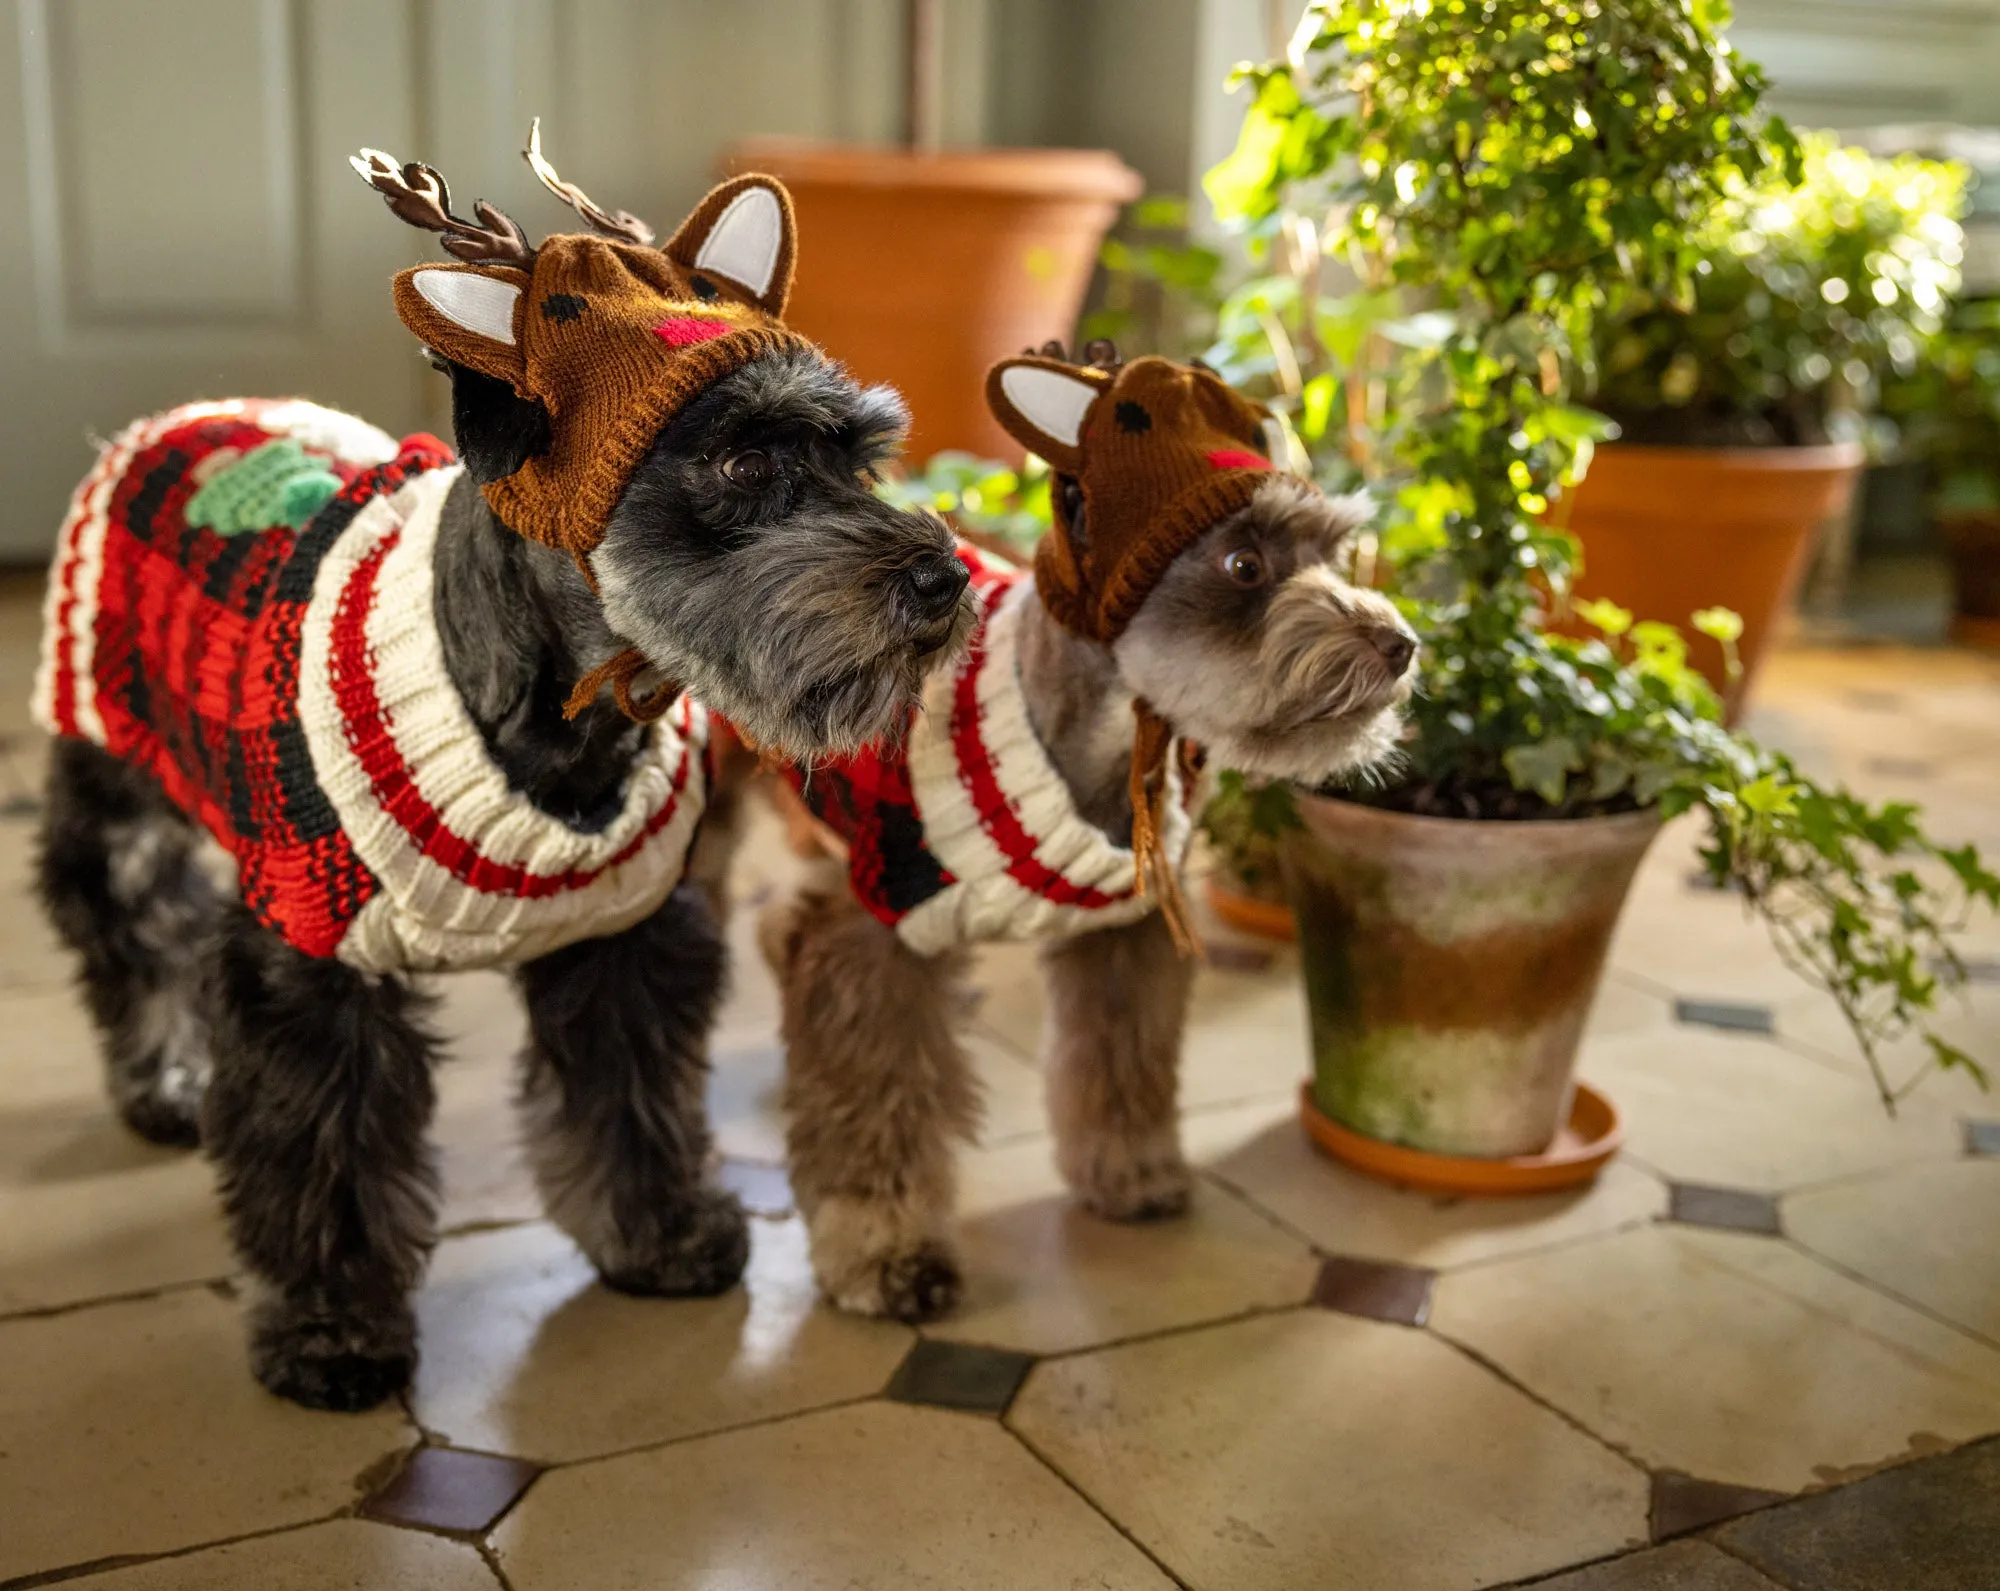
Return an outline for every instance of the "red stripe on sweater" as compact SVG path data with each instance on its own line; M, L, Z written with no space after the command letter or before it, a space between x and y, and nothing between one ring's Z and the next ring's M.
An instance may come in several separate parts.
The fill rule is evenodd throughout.
M331 629L330 670L347 738L370 781L377 801L425 856L469 887L485 894L514 898L545 898L583 887L634 855L674 817L689 773L691 753L684 739L669 798L626 846L595 870L570 869L555 875L533 873L516 864L501 864L479 853L472 843L452 831L422 792L391 731L371 677L374 659L364 632L382 562L400 539L400 529L384 536L355 569L342 590ZM684 699L681 705L683 726L692 720Z
M967 787L982 828L1006 858L1008 875L1028 890L1054 902L1096 909L1129 897L1131 890L1108 894L1091 887L1077 885L1039 860L1035 853L1035 839L1025 831L1010 799L1000 787L994 763L982 737L977 685L985 662L984 625L956 682L951 730L961 778ZM998 581L988 594L985 622L989 623L1014 582Z

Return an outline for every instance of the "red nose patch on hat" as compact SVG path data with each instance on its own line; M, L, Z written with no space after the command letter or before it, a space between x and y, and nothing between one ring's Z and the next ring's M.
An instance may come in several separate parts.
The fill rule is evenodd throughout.
M654 326L651 330L670 347L685 347L727 335L731 328L726 322L696 316L688 315L671 317Z
M1205 456L1211 467L1218 469L1246 469L1268 471L1274 467L1270 461L1261 455L1245 450L1221 449L1209 451Z

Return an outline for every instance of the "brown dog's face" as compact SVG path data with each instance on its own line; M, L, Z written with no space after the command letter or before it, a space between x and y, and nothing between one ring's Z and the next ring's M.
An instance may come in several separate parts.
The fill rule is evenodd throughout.
M1336 572L1335 554L1369 512L1365 498L1327 499L1301 482L1273 475L1247 507L1224 519L1185 549L1158 582L1113 648L1124 682L1184 735L1207 749L1212 764L1263 777L1313 784L1380 765L1393 755L1409 693L1417 642L1393 605L1379 593L1350 585Z

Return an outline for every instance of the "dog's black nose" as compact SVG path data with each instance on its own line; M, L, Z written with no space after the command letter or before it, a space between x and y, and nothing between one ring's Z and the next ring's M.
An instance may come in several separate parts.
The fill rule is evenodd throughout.
M969 574L966 565L954 556L939 554L920 558L903 571L903 579L917 612L926 620L937 620L949 615L968 584Z
M1386 626L1369 629L1367 638L1386 664L1392 677L1400 677L1408 668L1416 648L1415 640L1402 630Z

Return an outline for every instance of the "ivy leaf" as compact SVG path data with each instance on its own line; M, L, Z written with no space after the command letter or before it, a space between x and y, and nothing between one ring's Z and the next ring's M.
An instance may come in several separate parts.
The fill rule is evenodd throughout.
M1567 737L1554 736L1532 744L1511 746L1503 752L1501 760L1515 789L1532 790L1551 806L1560 805L1564 797L1569 774L1583 766L1583 757L1577 745Z
M1573 610L1577 616L1605 635L1614 638L1624 635L1631 628L1634 618L1633 612L1607 599L1581 599L1573 602Z
M1780 780L1774 775L1766 774L1738 789L1736 798L1745 809L1763 816L1788 816L1798 813L1797 801L1798 787Z
M1691 617L1692 626L1700 633L1724 644L1734 643L1740 639L1743 632L1743 621L1740 615L1728 608L1717 606L1696 611Z
M1989 1075L1984 1066L1967 1054L1934 1034L1927 1033L1923 1036L1936 1064L1942 1070L1960 1070L1965 1072L1984 1090L1990 1090L1991 1084Z

